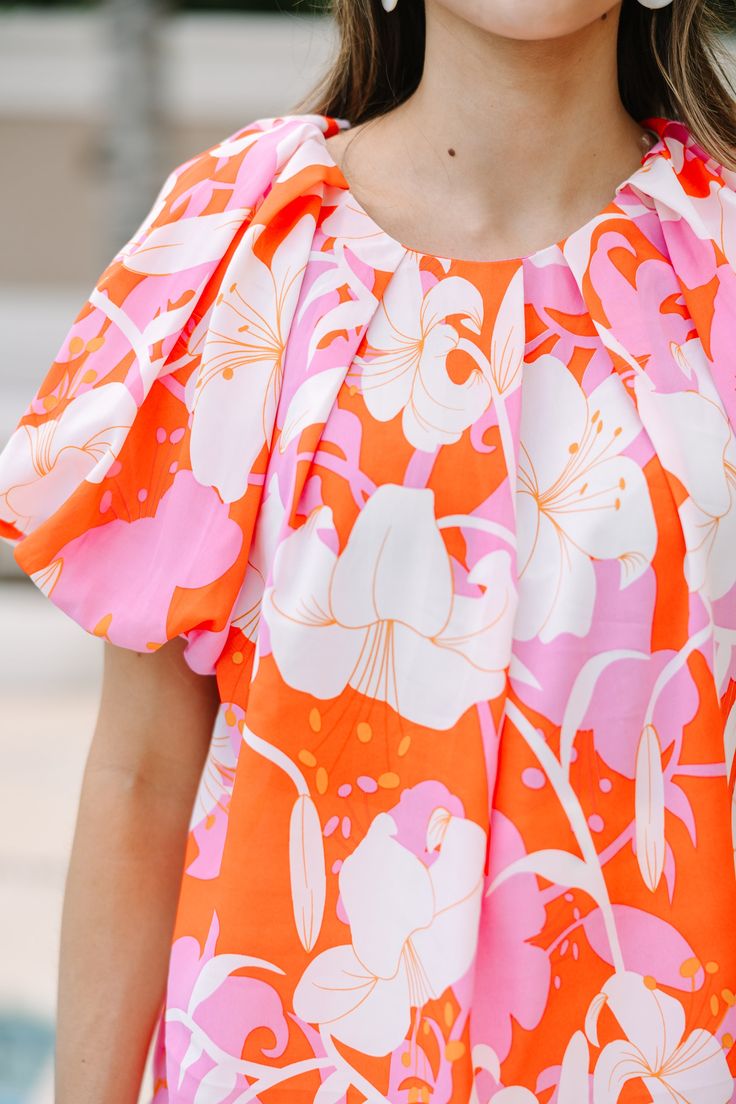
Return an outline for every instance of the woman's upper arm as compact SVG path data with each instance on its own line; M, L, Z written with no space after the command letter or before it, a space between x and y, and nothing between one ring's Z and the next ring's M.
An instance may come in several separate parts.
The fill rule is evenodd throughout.
M103 674L98 717L88 759L88 769L118 771L145 781L193 796L193 787L201 774L219 701L215 676L196 674L183 659L184 639L177 637L148 655L105 642Z

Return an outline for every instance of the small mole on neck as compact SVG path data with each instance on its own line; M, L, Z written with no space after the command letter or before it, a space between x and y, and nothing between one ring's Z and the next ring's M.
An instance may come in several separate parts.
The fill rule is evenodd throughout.
M449 155L454 157L456 153L455 149L453 148L449 148L448 151L447 151Z

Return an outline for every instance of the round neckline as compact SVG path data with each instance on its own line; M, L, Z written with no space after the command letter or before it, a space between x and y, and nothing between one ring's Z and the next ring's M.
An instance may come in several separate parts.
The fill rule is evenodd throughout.
M387 231L367 210L355 195L344 173L327 146L327 135L322 127L318 127L324 154L332 175L355 211L362 217L369 229L372 237L382 239L387 245L396 250L413 253L419 258L431 259L439 262L445 267L452 265L463 265L489 269L532 262L549 253L560 251L571 238L592 228L604 215L623 212L616 202L620 192L628 185L634 182L642 172L648 171L648 162L665 150L664 134L667 127L674 121L661 116L650 116L638 121L640 126L656 135L657 139L642 155L639 166L616 184L612 198L588 219L559 239L525 254L501 258L463 258L425 251L408 245ZM352 124L346 118L321 116L328 123L337 124L339 130L351 130Z

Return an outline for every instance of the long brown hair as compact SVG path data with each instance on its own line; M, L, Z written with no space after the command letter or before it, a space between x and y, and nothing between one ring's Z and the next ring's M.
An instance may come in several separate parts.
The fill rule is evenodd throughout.
M638 121L651 116L680 119L705 151L727 167L736 168L736 98L724 61L724 40L730 29L722 0L675 0L663 9L649 10L635 0L623 0L618 33L618 66L620 98L629 114ZM339 48L332 66L296 109L345 118L354 126L381 114L405 100L418 86L424 62L425 16L423 0L400 0L394 12L385 13L379 0L332 0L331 7L339 34Z

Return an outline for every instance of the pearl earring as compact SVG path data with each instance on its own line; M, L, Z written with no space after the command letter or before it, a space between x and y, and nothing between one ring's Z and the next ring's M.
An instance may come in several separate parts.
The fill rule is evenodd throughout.
M638 0L645 7L652 10L662 9L670 4L673 0Z
M397 4L398 0L381 0L383 8L386 12L390 12L394 10Z

